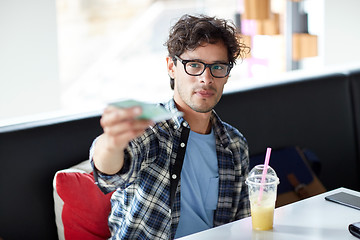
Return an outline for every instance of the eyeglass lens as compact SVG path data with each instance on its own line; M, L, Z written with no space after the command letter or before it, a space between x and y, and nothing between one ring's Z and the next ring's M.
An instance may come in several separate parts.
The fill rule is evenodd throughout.
M211 73L214 77L224 77L228 74L229 66L226 64L217 63L213 64L205 65L204 63L198 62L187 62L185 66L185 69L188 74L193 75L201 75L205 70L206 66L209 66Z

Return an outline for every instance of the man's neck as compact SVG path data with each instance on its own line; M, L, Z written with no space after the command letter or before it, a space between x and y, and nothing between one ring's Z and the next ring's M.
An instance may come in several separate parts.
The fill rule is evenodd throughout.
M190 127L191 130L197 133L202 134L209 134L211 131L211 124L210 120L211 112L207 113L196 113L198 114L185 113L185 117L184 115L185 120L189 123Z
M202 134L209 134L211 131L211 124L210 120L211 114L213 112L201 113L197 112L188 107L185 108L187 109L180 107L182 106L177 105L178 109L183 112L184 112L184 118L188 123L189 125L191 130L197 133Z

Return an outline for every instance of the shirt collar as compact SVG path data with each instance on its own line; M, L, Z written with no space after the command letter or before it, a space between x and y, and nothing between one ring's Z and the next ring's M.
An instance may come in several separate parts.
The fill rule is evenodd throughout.
M180 116L176 115L177 111L178 113L179 111L176 106L174 99L172 99L167 102L163 104L162 105L168 110L172 113L174 113L174 117L171 118L172 121L178 129L181 125L189 128L189 125L183 117L184 116Z
M230 138L220 117L216 114L215 110L212 110L212 113L210 119L214 133L217 137L221 144L225 147L227 147L230 141ZM187 122L182 116L178 116L174 115L175 116L171 119L174 124L179 129L181 125L189 128L189 124ZM166 109L173 113L175 113L179 111L176 106L174 99L172 99L167 102L162 104Z
M218 140L225 149L229 144L230 142L230 137L222 121L218 115L216 114L215 110L212 110L212 114L210 120L212 124L214 131L214 133Z

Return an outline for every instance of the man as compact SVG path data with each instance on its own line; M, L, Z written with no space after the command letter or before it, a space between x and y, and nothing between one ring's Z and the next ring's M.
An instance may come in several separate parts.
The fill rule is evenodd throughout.
M167 68L174 94L172 99L163 106L171 112L180 111L184 113L183 117L177 117L156 123L135 118L141 114L141 109L137 107L122 109L111 107L105 109L101 121L104 132L95 142L90 152L96 181L104 192L115 191L112 196L112 208L109 218L109 225L113 239L171 239L187 235L249 216L249 202L247 188L244 182L248 172L249 159L247 142L238 130L221 121L213 109L220 99L231 69L236 60L245 49L239 42L234 27L225 20L203 16L198 17L185 15L172 27L167 44L169 54L167 58Z

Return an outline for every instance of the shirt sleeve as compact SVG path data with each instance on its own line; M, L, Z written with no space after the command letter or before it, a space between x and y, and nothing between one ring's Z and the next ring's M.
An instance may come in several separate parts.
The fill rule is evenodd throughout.
M105 174L100 171L95 167L93 159L94 149L95 144L98 138L96 138L93 142L89 153L89 157L91 165L93 169L93 173L95 182L101 190L103 192L106 194L111 192L119 188L124 189L130 184L134 178L134 171L136 168L134 159L140 158L139 155L140 152L133 142L128 145L124 152L124 165L121 170L117 173L112 175Z

